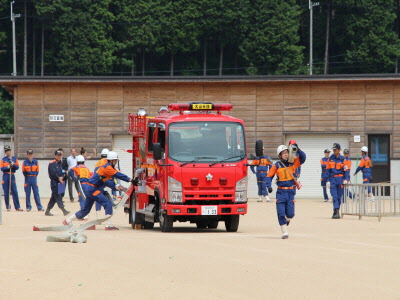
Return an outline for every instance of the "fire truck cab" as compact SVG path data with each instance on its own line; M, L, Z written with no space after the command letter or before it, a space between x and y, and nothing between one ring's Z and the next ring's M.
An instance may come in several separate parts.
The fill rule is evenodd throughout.
M144 109L139 109L137 114L129 114L129 131L133 140L133 174L141 183L132 194L127 210L132 228L138 225L147 229L153 228L158 221L162 232L170 232L175 221L195 223L199 229L217 228L220 221L224 221L227 232L237 232L239 224L239 216L247 213L247 159L244 124L241 120L221 113L232 109L232 104L215 104L207 102L175 103L160 109L156 117L148 117Z

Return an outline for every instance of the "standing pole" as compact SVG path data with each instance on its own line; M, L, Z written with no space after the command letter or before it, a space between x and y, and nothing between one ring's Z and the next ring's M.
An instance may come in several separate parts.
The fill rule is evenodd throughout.
M13 5L15 2L16 1L12 1L10 7L11 18L12 24L13 45L13 71L12 76L17 76L17 72L16 53L16 45L15 28L15 18L20 17L20 14L14 14L13 11Z
M11 2L11 13L12 29L13 47L13 71L12 76L16 76L17 74L16 57L16 51L15 34L15 18L13 12L13 4L16 2L12 1L14 2Z
M9 170L10 172L9 189L9 206L11 209L10 201L12 197L12 168L11 166ZM10 162L13 163L12 159L13 157L14 149L13 142L13 138L11 135L11 155Z
M313 73L313 5L311 1L312 0L309 0L310 19L310 37L309 44L310 42L309 49L309 75L312 75Z
M24 3L24 58L23 75L26 76L27 76L27 9L26 0Z
M41 76L44 76L44 21L42 21L41 36Z

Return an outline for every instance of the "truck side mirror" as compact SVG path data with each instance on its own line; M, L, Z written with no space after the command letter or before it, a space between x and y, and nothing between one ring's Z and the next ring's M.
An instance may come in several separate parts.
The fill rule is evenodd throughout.
M162 153L161 144L159 143L153 143L153 158L156 160L160 160L162 157Z
M261 140L257 140L255 145L255 149L256 155L257 157L261 157L263 154L263 141Z

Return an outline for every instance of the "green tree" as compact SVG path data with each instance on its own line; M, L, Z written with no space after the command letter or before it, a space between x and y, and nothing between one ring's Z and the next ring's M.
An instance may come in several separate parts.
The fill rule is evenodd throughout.
M115 44L112 38L112 29L111 22L115 19L109 8L111 0L101 0L103 1L89 0L78 1L70 0L59 0L55 1L45 0L35 0L38 15L44 17L48 30L47 36L50 41L51 47L47 52L48 63L55 66L54 72L59 75L93 75L101 73L110 72L115 58L113 55L115 48Z
M224 63L224 49L228 48L236 53L239 51L238 47L242 38L241 25L242 20L246 17L246 9L248 9L250 4L248 0L233 0L229 1L221 0L199 0L199 11L201 11L201 17L199 20L199 25L201 26L203 45L203 75L206 75L207 55L207 46L210 41L216 41L218 45L219 59L219 75L222 75L222 70Z
M160 44L159 53L164 54L164 53L170 56L170 74L172 77L174 70L174 56L180 53L186 53L195 51L199 46L199 41L198 39L200 31L197 22L199 19L199 13L198 6L195 1L189 0L174 0L176 1L160 0L164 9L163 13L160 18L160 21L162 25L162 29L160 37Z
M10 41L9 37L11 36L10 32L11 28L11 24L9 16L10 12L10 2L6 0L0 0L0 75L8 75L12 72L10 66L12 67L12 57L10 54L11 46L9 42ZM11 65L10 63L11 60Z
M139 64L135 62L135 57L141 54L140 63L142 71L142 75L145 75L145 57L150 53L161 52L161 46L159 43L162 25L160 19L163 12L164 8L160 0L140 0L136 1L126 0L118 0L113 3L116 17L116 23L114 26L115 38L117 45L118 52L123 58L123 64L131 66L131 74L134 75L134 67Z
M283 1L279 0L251 0L245 21L243 24L244 30L244 34L243 41L240 47L243 56L250 67L247 70L248 74L253 75L258 74L281 75L298 74L302 68L303 64L303 47L299 46L299 39L300 11L294 0Z
M397 6L393 0L382 0L378 1L372 0L336 0L335 4L337 8L336 16L333 20L334 24L334 33L337 40L337 47L346 51L345 61L348 63L347 66L352 66L351 70L345 70L346 73L372 73L393 72L394 70L396 57L400 54L399 49L399 40L395 30L396 10Z
M12 96L0 86L0 134L13 134L14 132L14 102Z

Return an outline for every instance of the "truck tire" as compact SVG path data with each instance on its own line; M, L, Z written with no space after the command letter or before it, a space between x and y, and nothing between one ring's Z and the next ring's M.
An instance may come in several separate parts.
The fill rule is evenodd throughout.
M129 217L129 222L131 225L133 230L134 228L135 230L135 225L138 224L142 225L145 223L144 220L144 215L136 212L136 197L135 193L132 193L130 200Z
M163 209L162 211L160 207L159 211L160 227L160 228L162 232L169 232L172 230L173 226L173 216L168 215L165 211L165 213L163 213Z
M217 229L218 227L219 222L218 221L214 221L210 223L209 222L208 227L210 229Z
M239 225L239 219L240 215L228 215L230 216L226 216L225 223L225 227L227 232L237 232Z

